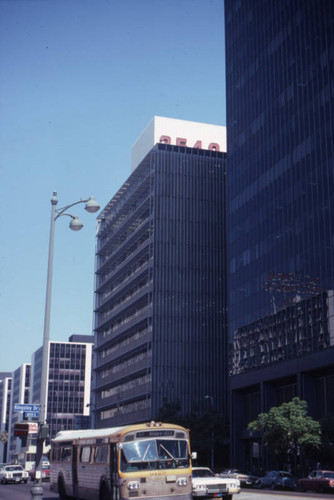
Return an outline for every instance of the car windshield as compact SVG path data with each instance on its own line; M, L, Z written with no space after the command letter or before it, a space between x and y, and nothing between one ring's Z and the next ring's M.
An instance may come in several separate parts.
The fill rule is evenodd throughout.
M21 471L23 470L21 466L7 466L6 469L8 471Z
M196 478L207 477L215 477L214 473L211 470L207 469L200 469L196 470L196 469L192 471L192 477Z
M130 443L123 443L121 453L121 470L126 471L163 468L170 468L189 467L189 462L187 441L182 440L152 439L150 440L135 441Z

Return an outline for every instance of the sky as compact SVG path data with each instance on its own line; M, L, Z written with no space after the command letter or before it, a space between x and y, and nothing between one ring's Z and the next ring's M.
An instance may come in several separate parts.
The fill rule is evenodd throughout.
M221 125L226 125L225 105L224 0L0 0L0 193L1 199L0 222L0 371L14 372L21 364L31 362L32 353L42 345L44 320L52 192L58 192L58 209L93 195L103 209L131 173L131 148L154 115ZM95 240L97 214L88 214L82 202L68 211L72 215L78 215L84 226L80 233L69 230L70 217L60 217L56 222L55 231L50 336L50 340L65 341L73 334L91 335L93 331Z

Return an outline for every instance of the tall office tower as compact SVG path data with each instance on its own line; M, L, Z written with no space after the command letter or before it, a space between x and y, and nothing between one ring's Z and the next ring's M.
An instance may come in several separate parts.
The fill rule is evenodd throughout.
M132 152L133 172L100 214L97 237L96 268L94 400L97 428L123 423L145 421L156 418L164 403L180 403L182 414L212 410L222 413L226 410L226 316L225 235L225 128L187 121L155 117L134 146Z
M92 353L94 337L87 335L72 335L68 342L54 341L49 341L47 383L46 405L47 409L45 419L49 425L50 439L54 437L58 431L75 429L75 420L79 415L89 417L90 409L91 372L92 362ZM43 347L41 347L32 355L32 378L30 403L39 403L40 395Z
M234 333L245 340L256 331L260 359L252 360L241 370L234 365L234 373L240 373L231 378L232 398L232 421L242 430L258 413L295 395L307 399L312 415L321 418L326 413L334 415L333 387L334 381L333 352L334 346L332 292L334 285L334 138L334 2L326 0L255 0L249 1L225 0L228 170L228 266L230 341ZM258 449L244 431L244 442L235 446L233 460L242 465L240 453L244 453L244 467L251 467L256 461L253 451ZM308 321L299 329L293 318L299 308L303 308L302 319L308 310ZM314 334L315 325L319 325L320 310L324 318L318 336ZM265 323L277 326L268 330ZM254 350L245 350L254 357ZM272 359L271 351L277 351Z
M8 440L9 422L10 411L11 391L11 384L12 380L11 373L1 372L0 375L0 462L6 462L7 456L7 446Z
M6 462L10 463L14 463L19 460L19 456L22 452L23 445L22 440L14 435L14 428L15 424L23 420L24 416L22 412L17 412L15 409L15 403L24 404L29 402L31 374L31 364L25 363L15 370L12 375L11 390L10 412L9 419L9 424L7 454L7 458Z

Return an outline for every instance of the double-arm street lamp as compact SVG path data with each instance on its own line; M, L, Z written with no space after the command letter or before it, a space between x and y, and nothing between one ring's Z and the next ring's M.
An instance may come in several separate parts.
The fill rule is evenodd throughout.
M53 253L54 247L54 237L55 223L57 219L63 216L67 216L71 218L69 226L73 231L78 231L84 226L77 216L70 214L66 211L77 204L85 203L85 209L90 213L95 213L101 208L92 196L88 199L77 201L62 208L56 209L58 201L57 196L57 192L53 192L51 200L52 209L51 216L49 247L47 281L44 323L42 362L42 368L40 394L39 432L38 434L36 454L36 475L40 480L41 476L43 449L43 443L48 434L48 427L46 423L47 407L46 409L47 394L48 351L50 326L51 297L52 285Z

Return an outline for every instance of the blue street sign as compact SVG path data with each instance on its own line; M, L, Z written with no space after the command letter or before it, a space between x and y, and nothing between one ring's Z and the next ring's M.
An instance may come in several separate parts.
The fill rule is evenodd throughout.
M25 417L30 418L38 419L39 417L39 411L30 411L26 412L23 413L25 413Z
M25 412L38 412L40 408L40 404L24 404L14 403L14 411Z

